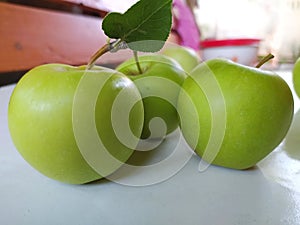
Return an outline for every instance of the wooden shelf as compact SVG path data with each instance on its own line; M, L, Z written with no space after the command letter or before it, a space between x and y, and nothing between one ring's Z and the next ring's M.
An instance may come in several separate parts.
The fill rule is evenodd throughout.
M56 62L77 65L86 64L93 53L100 47L105 44L107 39L101 28L101 19L82 15L78 15L28 7L0 2L0 29L1 39L0 46L1 50L0 55L0 73L6 72L27 70L40 64ZM109 55L100 60L104 64L112 64L119 63L122 58Z
M84 14L74 14L51 9L40 8L9 3L4 2L0 2L0 65L0 86L12 81L15 81L21 77L23 73L39 65L49 63L62 63L72 65L83 65L87 64L91 56L102 46L107 42L107 38L101 28L101 24L102 20L101 16L92 16ZM113 67L133 56L131 50L122 50L117 53L108 53L101 57L97 64ZM168 41L178 43L178 38L176 34L171 34ZM74 2L71 4L79 4L83 1L75 1L66 0L58 2ZM89 5L89 7L100 7L100 5ZM98 8L94 10L102 10L102 8ZM53 2L59 0L48 0Z

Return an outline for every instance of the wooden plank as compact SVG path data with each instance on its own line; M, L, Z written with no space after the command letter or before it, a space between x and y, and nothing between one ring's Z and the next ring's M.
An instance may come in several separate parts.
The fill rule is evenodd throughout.
M82 7L84 7L95 10L102 12L108 12L111 10L103 4L103 1L87 0L49 0L52 1L57 2L61 2L70 4L75 5Z
M106 37L101 29L101 21L100 19L79 15L74 15L46 10L37 9L23 6L0 2L0 73L15 71L27 70L41 64L55 62L76 65L86 64L93 53L107 41ZM115 57L115 55L109 53L100 59L102 64L116 64L128 57L128 51L123 51L121 56Z
M125 0L127 1L121 0L52 0L50 1L65 2L75 5L80 5L84 7L86 7L90 9L98 10L101 12L108 12L112 11L117 12L124 12L129 8L135 3L139 0Z
M71 7L75 7L79 8L82 12L82 14L91 14L98 15L103 18L104 17L105 17L107 13L111 11L108 7L106 7L102 0L101 1L87 0L47 0L47 2L52 4L55 5L63 5ZM60 10L60 7L57 7L57 10Z
M63 12L73 13L77 14L81 14L97 16L103 17L107 14L108 10L103 10L96 8L89 7L82 4L75 2L77 1L57 0L32 0L28 1L20 0L9 0L5 2L8 2L14 4L18 4L20 5L38 8Z

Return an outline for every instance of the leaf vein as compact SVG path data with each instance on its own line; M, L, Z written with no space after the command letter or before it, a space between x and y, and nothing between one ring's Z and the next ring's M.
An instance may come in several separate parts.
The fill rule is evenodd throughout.
M136 31L147 22L150 20L151 22L151 17L161 10L171 2L173 1L171 0L168 1L159 8L157 10L153 11L154 12L147 17L146 18L144 21L135 28L133 28L127 35L123 35L125 36L121 39L125 41L126 41L126 38L132 34L132 33Z

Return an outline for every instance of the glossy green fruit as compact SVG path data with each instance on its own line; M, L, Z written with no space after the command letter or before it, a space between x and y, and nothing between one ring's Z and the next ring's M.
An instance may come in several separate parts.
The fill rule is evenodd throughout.
M144 121L144 126L141 138L143 139L150 138L160 138L174 131L178 126L179 122L176 107L178 95L185 78L186 78L186 74L178 63L168 57L158 54L153 54L149 55L144 55L139 57L139 62L142 70L142 74L140 74L134 59L127 60L117 67L117 70L123 73L133 80L140 92L143 98L144 112L145 110ZM150 121L157 117L162 119L165 123L154 123L151 125ZM149 130L149 124L151 128Z
M140 102L136 104L129 117L119 114L120 119L128 120L133 133L137 136L141 134L143 123L143 108L140 94L131 80L119 72L99 67L95 67L91 70L85 72L85 67L76 67L60 64L46 64L32 69L19 81L14 90L9 103L8 119L11 136L16 147L20 153L29 164L43 174L51 178L62 182L80 184L96 180L108 175L121 166L133 153L133 149L125 147L116 137L111 120L112 107L116 97L121 91L126 90L126 98L140 98ZM98 160L99 152L107 152L120 161L118 165L108 163L99 164L92 168L89 162L83 156L88 155L89 159ZM104 145L97 148L98 140L82 142L82 140L89 140L94 134ZM83 76L89 84L84 88L77 89L83 81ZM95 101L91 103L92 90L96 91ZM81 121L93 121L91 126L87 123ZM119 108L127 105L126 101ZM95 134L91 130L95 127ZM82 115L82 117L75 116L73 115ZM78 143L82 145L80 149ZM100 88L99 84L104 86Z
M298 58L298 59L295 63L293 70L293 83L295 91L299 98L300 96L300 58Z
M178 110L181 120L181 126L182 132L187 142L203 160L213 164L236 169L246 169L253 166L271 152L284 138L290 126L293 116L293 97L290 89L284 80L276 74L258 69L237 64L228 60L218 59L213 59L199 65L184 82L182 91L179 96L178 105Z
M181 46L172 46L165 48L162 52L162 54L172 58L178 62L181 65L185 72L190 73L200 62L200 58L195 50L192 49L187 47Z

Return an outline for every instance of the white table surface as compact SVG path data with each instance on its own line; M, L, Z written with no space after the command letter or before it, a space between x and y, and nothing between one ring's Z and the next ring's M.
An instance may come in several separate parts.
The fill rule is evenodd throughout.
M42 175L25 162L14 147L9 134L7 123L7 109L9 98L14 87L14 85L0 87L0 225L54 225L58 224L83 225L114 225L118 224L127 225L181 224L190 225L200 224L205 225L295 225L300 224L300 148L300 121L299 100L295 96L295 117L293 125L285 141L273 152L255 168L247 171L240 171L211 166L204 172L198 172L199 157L193 156L179 172L166 181L149 186L137 187L127 186L104 180L85 185L70 185L57 182ZM166 152L177 139L176 133L169 137L161 147ZM282 76L291 84L291 72L280 72ZM140 173L132 176L142 176Z

